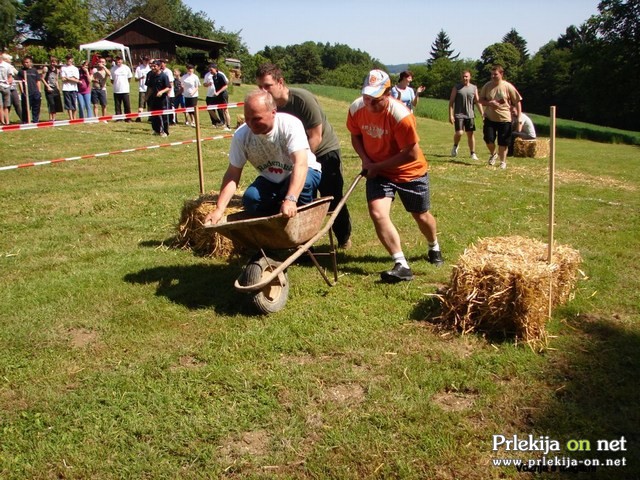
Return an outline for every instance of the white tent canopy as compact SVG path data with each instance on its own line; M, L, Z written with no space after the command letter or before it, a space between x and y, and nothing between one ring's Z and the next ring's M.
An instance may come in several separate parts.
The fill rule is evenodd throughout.
M121 52L121 56L125 62L132 66L133 64L131 59L130 48L122 44L103 39L92 43L84 44L79 46L80 51L87 50L87 58L90 62L91 51L97 51L101 52L104 51L117 51Z

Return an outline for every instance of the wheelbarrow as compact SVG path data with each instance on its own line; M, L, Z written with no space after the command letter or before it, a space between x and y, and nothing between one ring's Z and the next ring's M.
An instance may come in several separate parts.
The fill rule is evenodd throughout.
M334 210L328 216L330 203L334 197L323 197L298 207L296 216L288 218L280 213L272 216L255 217L245 212L231 214L217 224L204 227L232 240L236 244L258 251L245 266L242 273L234 282L234 287L241 292L248 293L254 306L262 313L267 314L274 313L284 308L288 298L289 284L287 269L301 256L307 254L322 277L329 286L334 286L338 280L336 248L331 228L336 218L359 181L363 176L363 171L354 180ZM329 253L317 253L310 247L329 231L330 249ZM318 261L319 256L330 256L334 278L330 279ZM269 256L275 251L292 249L294 250L284 261L277 261Z

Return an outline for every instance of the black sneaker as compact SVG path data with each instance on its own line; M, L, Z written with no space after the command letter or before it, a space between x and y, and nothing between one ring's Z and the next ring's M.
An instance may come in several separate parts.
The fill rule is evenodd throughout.
M443 266L444 262L441 252L439 251L429 250L428 253L428 262L437 267Z
M397 283L403 281L410 281L414 279L412 272L410 268L403 267L400 263L396 263L392 270L385 271L381 273L381 280L386 283Z

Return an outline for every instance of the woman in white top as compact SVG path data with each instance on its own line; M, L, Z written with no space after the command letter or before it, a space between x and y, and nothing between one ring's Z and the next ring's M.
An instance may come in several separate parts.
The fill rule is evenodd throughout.
M180 78L184 89L183 94L184 95L185 107L194 107L194 112L188 112L189 117L186 124L195 127L195 116L197 113L197 106L199 90L201 83L199 77L194 72L194 67L191 63L186 66L187 72Z
M398 84L392 88L391 93L393 97L401 101L412 111L418 102L418 95L424 91L425 87L421 85L418 87L416 92L409 86L412 81L412 72L407 70L400 73Z

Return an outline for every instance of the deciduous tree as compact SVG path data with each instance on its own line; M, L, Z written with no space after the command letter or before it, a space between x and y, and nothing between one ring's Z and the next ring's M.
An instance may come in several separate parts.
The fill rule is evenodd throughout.
M17 0L0 0L0 49L5 49L13 40L17 34L16 23L18 8Z
M25 0L23 21L27 24L31 33L41 39L47 48L52 48L58 46L75 47L87 40L92 36L89 18L89 8L86 0Z
M519 75L520 53L511 43L494 43L483 50L478 67L479 75L479 82L483 83L489 80L492 65L498 64L502 66L505 72L505 79L513 83L517 83L518 73Z

